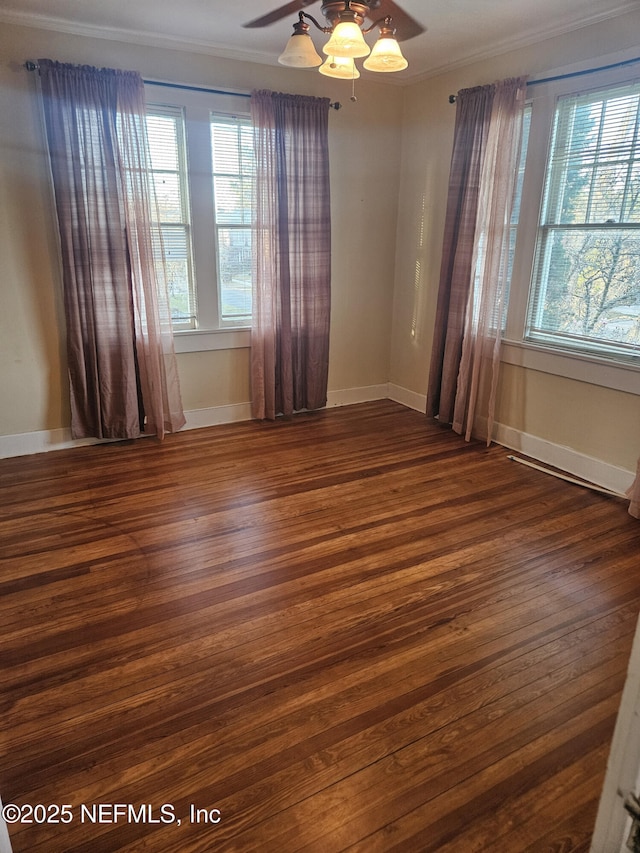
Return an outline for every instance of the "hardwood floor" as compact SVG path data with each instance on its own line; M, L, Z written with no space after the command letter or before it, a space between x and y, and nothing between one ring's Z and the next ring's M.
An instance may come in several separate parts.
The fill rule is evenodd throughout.
M640 524L628 517L626 504L508 461L505 448L473 445L395 403L385 401L304 415L276 424L245 423L187 432L157 443L153 439L0 461L1 796L5 804L63 806L9 827L14 850L32 853L254 851L262 853L407 851L448 853L588 850L640 602Z

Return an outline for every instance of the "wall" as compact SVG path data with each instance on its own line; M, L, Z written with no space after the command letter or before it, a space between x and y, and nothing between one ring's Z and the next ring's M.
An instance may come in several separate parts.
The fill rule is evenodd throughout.
M359 81L357 103L350 103L350 83L328 79L314 72L254 65L205 55L3 24L0 30L0 222L0 256L2 260L0 330L0 437L27 435L23 442L6 441L0 449L38 448L37 435L43 448L62 438L69 424L64 336L56 238L53 225L50 184L34 76L24 69L24 61L45 56L62 61L139 70L145 78L246 91L256 87L324 96L341 101L343 108L330 114L333 269L329 390L335 401L344 393L356 399L388 381L388 373L402 104L396 88L386 83ZM214 421L219 410L224 418L232 408L244 412L249 398L248 349L239 348L177 355L185 410L197 412L196 422Z
M0 28L0 252L2 258L0 330L0 451L51 446L52 436L63 437L69 422L60 286L48 172L33 76L23 69L25 59L46 56L60 60L138 69L149 78L249 91L256 86L328 96L341 101L345 107L330 116L333 229L333 302L329 386L333 402L377 396L390 384L393 395L419 408L424 404L431 346L455 111L447 97L462 88L522 73L540 77L555 69L600 65L614 54L637 55L636 34L640 29L640 11L464 67L399 89L395 85L359 80L358 103L349 102L349 83L328 80L317 73L254 65L202 55L9 25ZM499 400L500 438L507 444L524 447L540 458L560 447L560 462L571 471L588 459L625 474L633 471L640 447L640 396L508 364L503 371ZM184 404L194 425L244 412L249 399L247 348L178 354ZM11 438L26 434L27 441L15 443Z
M413 399L424 404L429 368L455 114L455 107L449 104L447 96L465 88L523 74L540 78L559 70L589 68L640 55L636 37L640 29L640 12L634 12L529 46L410 85L405 91L402 160L390 372L390 383L412 392ZM504 366L497 413L499 441L580 474L589 469L589 475L617 490L629 484L640 448L640 376L634 375L636 394L597 386L588 381L563 378L511 363ZM640 63L634 70L640 75Z

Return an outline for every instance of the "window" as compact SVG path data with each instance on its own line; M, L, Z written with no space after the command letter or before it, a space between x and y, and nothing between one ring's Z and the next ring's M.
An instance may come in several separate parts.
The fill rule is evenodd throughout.
M586 92L560 95L556 102L551 118L547 160L544 173L533 162L531 170L543 176L535 209L540 212L527 267L533 270L524 326L524 341L546 347L626 362L640 358L640 81L609 86ZM528 204L535 204L535 173L528 187ZM532 134L536 105L534 100Z
M191 247L191 235L187 175L184 121L183 112L180 108L156 107L147 108L147 125L152 173L152 180L157 200L172 318L175 328L194 328L196 321L196 305Z
M147 84L147 119L153 182L158 202L164 257L168 273L172 314L176 331L193 333L192 343L184 348L196 350L247 344L243 338L234 344L227 333L222 344L212 338L211 334L248 328L251 321L251 231L254 185L253 133L245 99L239 96L214 95L203 91L169 90ZM177 336L177 350L182 350Z
M219 313L222 323L237 322L247 324L251 317L251 279L252 265L251 242L251 225L253 205L255 165L254 161L252 127L249 120L213 115L211 121L212 164L216 233L217 261L220 306Z

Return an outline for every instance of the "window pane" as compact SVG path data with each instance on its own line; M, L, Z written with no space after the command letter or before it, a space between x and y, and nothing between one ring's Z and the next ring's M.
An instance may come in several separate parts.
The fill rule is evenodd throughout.
M611 97L605 102L601 125L601 135L599 145L599 157L600 161L615 160L628 160L634 144L636 129L638 102L638 96L630 94L622 97Z
M219 116L213 115L211 125L212 155L213 174L246 175L253 175L255 171L253 143L253 129L249 119L226 116Z
M221 295L221 312L223 321L251 317L251 277L252 269L251 230L247 228L236 228L230 229L220 228L218 232L218 249Z
M629 233L625 230L565 229L552 229L546 236L541 261L542 271L538 303L534 311L533 331L560 332L581 339L594 339L637 346L640 342L640 231Z
M624 221L631 223L640 223L640 151L636 151L636 159L630 170L629 179L624 204L622 217Z
M214 189L216 220L219 224L251 224L252 215L253 182L249 179L244 179L240 177L226 177L214 176Z
M240 125L240 150L243 166L243 173L255 174L254 146L253 133L253 126L247 121Z
M599 167L594 170L591 189L592 197L589 215L589 222L596 223L608 222L616 223L621 221L624 195L628 173L628 164L613 164Z
M587 221L590 197L590 185L592 173L591 169L582 167L578 165L571 165L567 169L559 206L560 210L557 221L569 223L581 223Z
M241 171L240 160L240 150L238 144L238 131L235 126L219 123L212 124L212 145L213 167L214 174L220 172L237 174Z
M190 257L187 230L182 226L171 227L163 226L161 230L164 252L166 275L172 313L172 319L177 322L183 322L192 320L194 316L190 282Z
M152 180L158 206L160 219L161 222L182 222L184 219L183 202L183 195L181 191L180 180L179 174L163 173L156 172L152 174Z
M150 153L153 170L178 170L178 148L176 116L167 116L148 114L147 123Z

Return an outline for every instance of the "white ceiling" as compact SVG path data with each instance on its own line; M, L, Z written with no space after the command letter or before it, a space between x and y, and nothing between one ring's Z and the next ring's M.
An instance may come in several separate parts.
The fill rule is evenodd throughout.
M284 4L287 0L0 0L0 20L37 25L52 29L92 36L119 37L145 44L193 48L208 53L271 64L275 64L297 18L294 14L262 29L245 29L242 25ZM403 9L427 28L425 33L401 44L410 66L406 71L389 76L399 82L426 76L618 15L638 5L639 0L440 0L396 0ZM320 18L320 1L316 0L306 10ZM326 37L319 33L315 40L318 49Z

